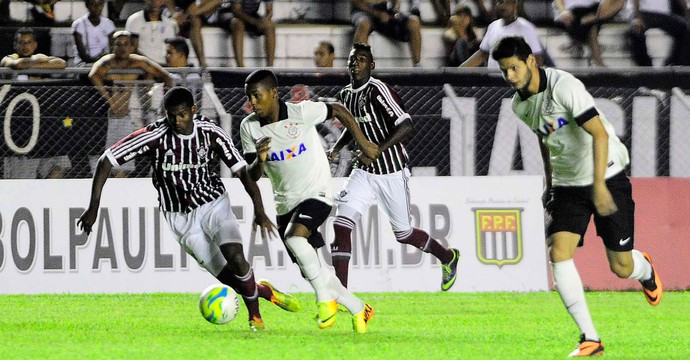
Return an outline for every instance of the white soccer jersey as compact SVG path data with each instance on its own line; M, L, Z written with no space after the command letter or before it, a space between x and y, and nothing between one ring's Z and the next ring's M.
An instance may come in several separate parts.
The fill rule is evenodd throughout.
M315 125L326 120L329 114L328 108L325 103L306 101L295 103L285 103L281 101L279 121L261 127L258 116L253 113L246 117L240 125L240 133L244 154L256 152L255 142L260 138L266 136L272 138L267 160L264 168L272 184L277 213L281 215L288 213L304 200L314 198L332 204L331 192L329 184L330 174L330 167Z
M499 19L494 21L488 26L485 34L480 44L480 50L490 55L493 45L503 38L510 36L522 36L535 54L542 54L543 50L537 34L536 27L530 22L523 18L519 17L514 21L506 26L503 19ZM498 62L489 56L487 63L487 68L499 69Z
M606 173L606 179L624 170L629 162L629 157L627 149L617 136L612 125L608 122L604 115L597 110L593 98L585 88L583 83L571 74L561 70L549 69L539 69L540 75L539 92L523 100L517 92L513 97L512 106L517 116L529 126L534 132L543 137L544 142L550 150L550 160L553 168L552 181L553 186L584 186L593 184L593 137L580 126L598 114L608 134L608 167Z
M89 55L93 57L102 54L109 53L110 47L109 40L110 34L115 33L115 26L113 21L103 16L100 17L100 23L96 26L88 19L89 13L73 21L71 28L72 34L77 33L81 35L84 46ZM76 66L84 62L80 57L75 44L73 46L74 59Z
M162 65L166 65L166 48L165 39L171 38L175 37L178 31L178 27L176 22L165 16L161 16L161 21L151 21L143 10L129 16L125 25L125 29L138 37L138 51L143 55Z

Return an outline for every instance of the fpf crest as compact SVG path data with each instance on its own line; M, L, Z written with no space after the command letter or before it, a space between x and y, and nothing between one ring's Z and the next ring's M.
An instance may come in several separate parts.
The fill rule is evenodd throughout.
M494 264L500 267L507 264L516 264L520 262L523 255L521 209L478 209L473 209L475 216L475 223L477 248L477 257L482 263L489 264Z

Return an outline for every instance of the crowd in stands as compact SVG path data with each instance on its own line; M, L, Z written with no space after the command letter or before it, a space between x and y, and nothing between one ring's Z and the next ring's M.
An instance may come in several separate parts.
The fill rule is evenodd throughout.
M263 38L266 67L274 66L276 44L276 23L273 17L274 0L143 0L143 8L121 20L123 7L128 0L83 0L87 11L70 24L74 42L73 57L66 59L38 53L35 34L30 27L56 26L54 7L61 0L25 0L31 7L31 19L14 33L14 54L2 54L1 66L16 69L63 69L68 66L91 68L89 78L109 104L111 119L129 121L126 109L133 90L129 87L106 86L122 80L153 79L172 86L176 76L167 68L207 67L201 30L205 26L217 26L226 30L231 40L237 67L244 67L244 34ZM420 66L422 43L421 31L425 27L438 27L444 29L439 41L447 51L446 67L497 67L489 55L493 44L505 36L520 35L526 39L541 64L555 67L526 11L523 0L431 0L435 14L421 14L420 0L409 0L403 12L400 0L349 0L352 42L367 43L372 32L376 32L396 42L408 43L411 59L402 59L399 66ZM554 17L552 25L567 32L574 45L588 47L592 66L602 67L606 66L598 40L599 30L626 9L631 13L629 19L620 23L628 25L627 34L631 57L638 66L653 66L646 45L645 31L654 28L660 29L674 40L663 65L690 66L690 39L688 1L684 0L544 0L539 5L552 7ZM325 39L314 47L313 57L315 67L332 67L336 55L332 39ZM55 159L32 164L38 177L63 177L66 172L60 168L65 159ZM0 25L9 18L9 0L0 0ZM111 69L138 70L136 74L107 74ZM189 64L189 43L198 63ZM22 75L26 79L38 77ZM423 18L436 20L422 22Z

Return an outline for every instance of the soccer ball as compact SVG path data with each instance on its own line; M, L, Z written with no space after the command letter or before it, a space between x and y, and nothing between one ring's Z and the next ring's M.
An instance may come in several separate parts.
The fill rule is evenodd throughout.
M219 325L228 323L236 317L239 309L239 300L235 291L231 288L222 284L215 284L206 288L201 294L199 304L199 309L202 315L208 322Z

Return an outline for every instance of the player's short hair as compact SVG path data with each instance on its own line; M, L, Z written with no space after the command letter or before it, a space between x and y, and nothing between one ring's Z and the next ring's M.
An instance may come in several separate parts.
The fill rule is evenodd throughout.
M268 88L275 88L279 85L276 76L272 71L264 69L260 69L254 71L248 75L245 81L245 85L260 84L258 83L264 84Z
M164 108L169 109L174 106L182 105L184 104L190 108L195 105L193 93L189 89L180 86L176 86L167 91L164 97Z
M189 51L190 51L185 38L177 36L178 37L167 38L163 41L167 44L170 44L175 50L185 55L185 57L189 57Z
M36 39L36 35L35 31L31 28L27 27L20 27L15 33L15 39L14 37L15 42L18 42L20 37L23 35L30 35L35 39Z
M352 46L352 50L359 51L363 51L367 53L370 61L373 61L373 55L371 50L371 46L365 43L354 42Z
M329 54L334 54L335 50L334 46L331 42L327 41L320 41L319 44L320 46L324 46L326 47Z
M516 56L522 61L526 61L529 56L533 54L531 48L524 39L522 36L510 36L500 39L492 48L491 55L494 60L499 61L499 60Z

